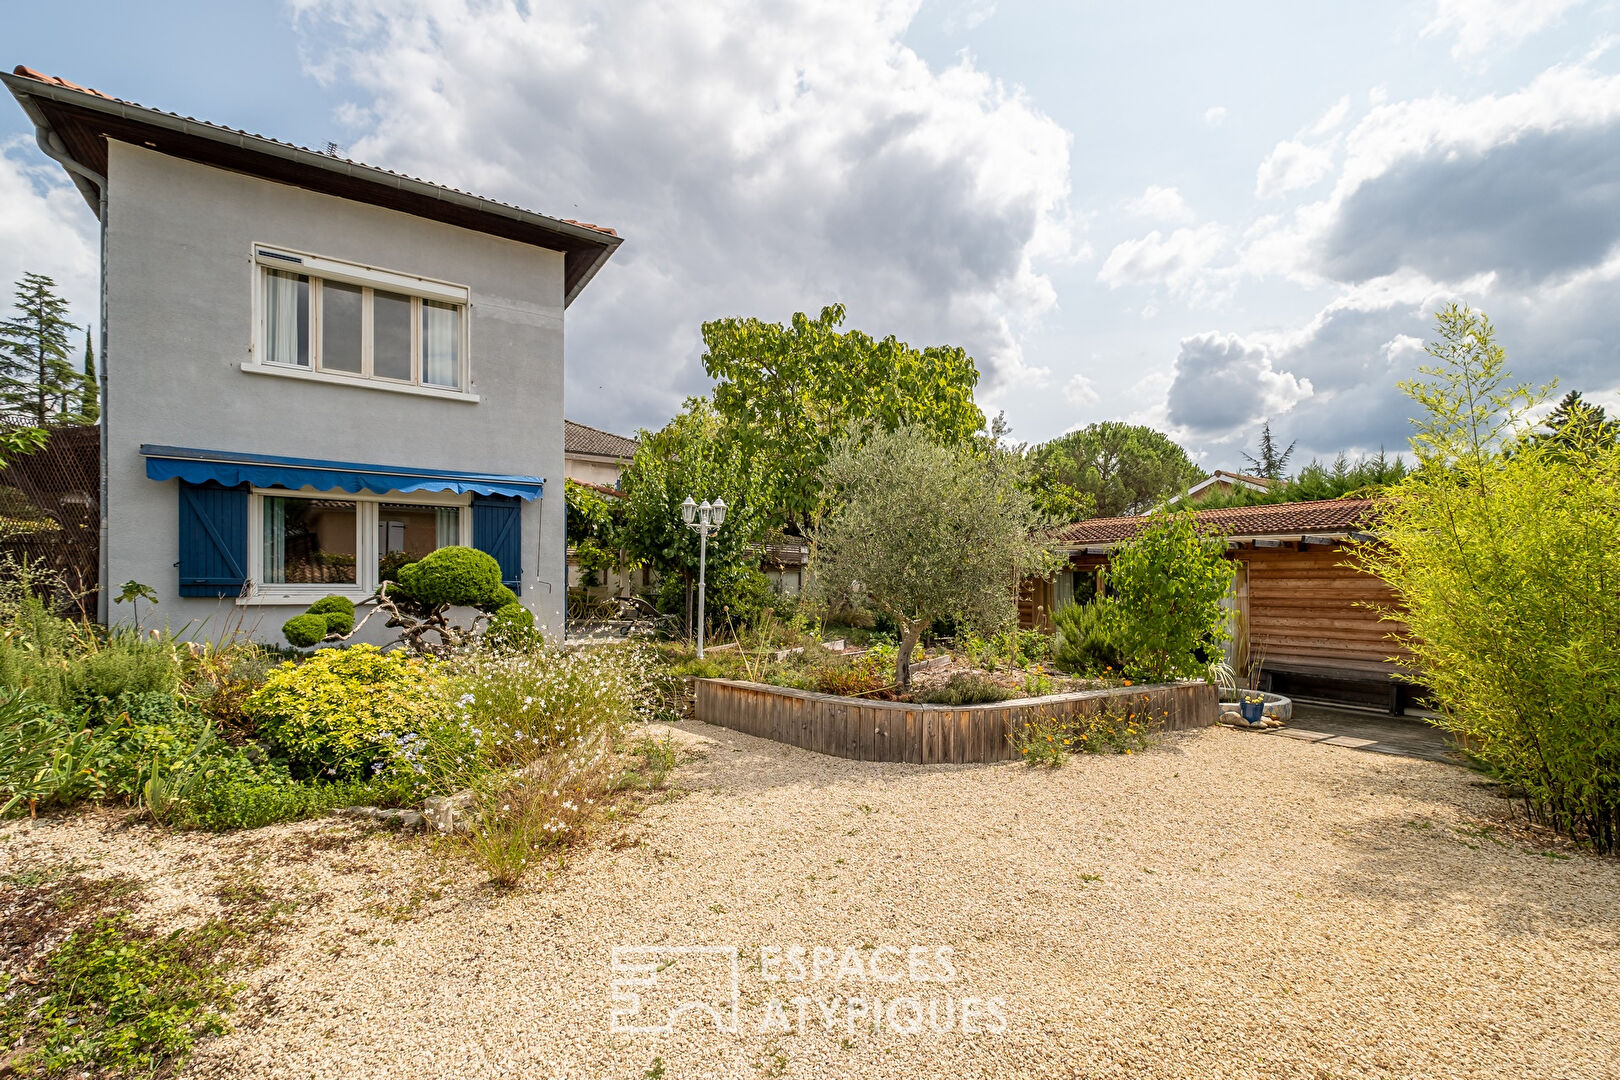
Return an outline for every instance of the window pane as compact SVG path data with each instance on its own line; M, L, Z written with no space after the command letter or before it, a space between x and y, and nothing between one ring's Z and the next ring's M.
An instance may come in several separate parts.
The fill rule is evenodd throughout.
M268 269L264 274L265 344L265 362L309 367L309 281L308 277Z
M264 497L264 554L263 581L270 584L356 584L357 516L356 503L336 500Z
M460 544L460 508L381 503L379 507L378 534L379 577L391 581L399 567L420 558L438 548Z
M412 377L411 335L411 300L409 296L380 291L373 293L373 373L379 377L409 381Z
M323 369L356 373L362 371L361 350L362 328L362 291L360 287L332 281L323 281L321 322L322 338L321 364Z
M458 388L460 361L459 354L461 309L456 306L435 301L423 300L422 382L436 386Z

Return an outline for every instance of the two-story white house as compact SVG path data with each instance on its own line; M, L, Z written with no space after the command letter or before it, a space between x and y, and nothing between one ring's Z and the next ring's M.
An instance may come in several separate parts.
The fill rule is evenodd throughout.
M2 78L35 125L40 149L64 167L99 218L102 244L102 583L113 591L131 579L154 587L169 625L207 636L240 625L262 640L279 641L282 622L320 595L369 596L387 564L454 543L489 551L542 629L562 633L566 585L563 424L564 312L622 241L611 229L542 215L367 165L123 101L20 67ZM107 604L104 587L100 614L116 621L129 613Z

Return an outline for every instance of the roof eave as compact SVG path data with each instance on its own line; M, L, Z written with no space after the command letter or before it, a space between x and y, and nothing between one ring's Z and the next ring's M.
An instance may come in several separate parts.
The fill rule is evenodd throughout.
M166 132L202 139L375 185L407 192L492 216L504 218L594 246L599 251L565 292L564 307L568 306L623 242L622 237L391 172L298 147L81 91L45 83L30 77L0 71L0 78L36 125L51 131L52 126L32 99L42 99L111 116ZM95 210L97 203L80 184L80 189Z

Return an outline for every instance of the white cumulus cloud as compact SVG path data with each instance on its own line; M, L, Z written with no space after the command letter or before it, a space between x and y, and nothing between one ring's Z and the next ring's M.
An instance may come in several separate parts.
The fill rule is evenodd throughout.
M70 301L69 317L81 326L99 320L99 249L95 213L57 164L42 157L32 138L15 138L0 145L0 221L0 287L8 287L29 272L47 275L57 283L58 292ZM0 301L0 308L9 307L9 291Z
M1094 404L1100 400L1100 396L1092 380L1082 374L1077 374L1072 376L1064 388L1064 396L1066 401L1072 405L1079 406Z
M1329 145L1311 145L1295 140L1286 140L1278 143L1257 170L1255 192L1256 198L1267 199L1292 191L1310 187L1328 177L1333 171L1334 161L1333 148Z
M620 428L662 421L686 394L708 385L696 364L702 320L739 313L777 320L837 299L849 305L849 325L925 344L961 343L986 371L985 389L1045 378L1023 355L1021 335L1056 299L1045 270L1079 251L1078 220L1069 208L1070 136L1022 93L961 58L946 68L933 68L902 41L918 4L848 0L784 7L757 0L571 0L532 6L501 0L296 0L298 22L313 71L343 78L363 92L347 114L361 123L350 146L353 156L553 213L612 225L627 241L569 312L569 413L582 420Z
M1112 288L1128 285L1163 285L1175 291L1191 291L1199 282L1201 273L1212 265L1228 245L1228 230L1217 222L1198 226L1178 228L1167 235L1155 229L1143 237L1122 242L1114 247L1100 269L1097 279Z
M1437 0L1434 17L1423 29L1424 36L1456 35L1451 54L1460 59L1478 56L1497 47L1510 47L1559 20L1568 11L1582 4L1587 0Z
M1177 187L1150 185L1140 195L1126 201L1125 208L1128 213L1148 219L1179 224L1193 220L1194 214Z

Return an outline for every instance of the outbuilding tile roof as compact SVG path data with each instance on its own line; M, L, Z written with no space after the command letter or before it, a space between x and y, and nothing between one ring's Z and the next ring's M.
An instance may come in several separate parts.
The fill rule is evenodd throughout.
M602 456L628 459L634 456L640 444L637 440L564 419L564 453Z
M1219 508L1195 512L1194 516L1200 523L1226 536L1299 535L1324 532L1342 532L1363 529L1373 522L1376 504L1372 499L1332 499L1326 500ZM1050 537L1057 543L1066 545L1109 544L1132 538L1147 519L1143 516L1090 519L1060 528Z

